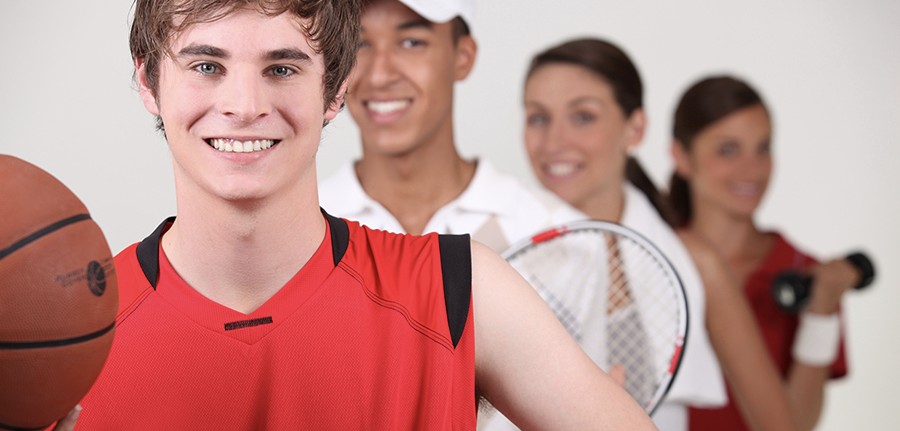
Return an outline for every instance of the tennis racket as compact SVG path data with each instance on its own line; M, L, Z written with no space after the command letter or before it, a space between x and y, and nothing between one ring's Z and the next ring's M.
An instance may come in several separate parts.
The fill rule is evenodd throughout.
M502 256L532 285L554 312L562 324L599 367L608 372L614 364L625 370L625 388L650 415L660 403L671 386L680 364L688 330L688 307L682 283L669 261L652 243L634 231L615 223L589 220L569 223L544 232L513 245Z

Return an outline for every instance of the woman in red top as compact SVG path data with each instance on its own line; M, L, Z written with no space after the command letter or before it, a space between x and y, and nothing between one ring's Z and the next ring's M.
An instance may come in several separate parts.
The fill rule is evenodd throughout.
M772 128L769 113L760 96L746 83L731 77L712 77L697 82L683 96L675 113L673 151L676 168L670 189L677 226L696 239L707 243L719 253L748 298L772 358L783 377L795 423L802 430L812 429L820 418L825 381L846 374L838 309L842 293L858 283L860 274L844 259L820 263L794 248L778 233L761 229L753 219L765 192L772 172L770 145ZM778 309L771 297L770 288L774 276L787 269L807 271L814 279L809 304L799 315L790 315ZM721 409L691 409L690 422L692 430L741 430L749 428L733 401Z

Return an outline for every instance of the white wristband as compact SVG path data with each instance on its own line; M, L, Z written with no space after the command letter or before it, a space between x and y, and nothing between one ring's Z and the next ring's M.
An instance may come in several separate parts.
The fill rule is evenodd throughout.
M822 315L810 313L802 313L792 349L792 353L794 360L809 366L824 366L831 365L837 356L840 337L840 320L838 314Z

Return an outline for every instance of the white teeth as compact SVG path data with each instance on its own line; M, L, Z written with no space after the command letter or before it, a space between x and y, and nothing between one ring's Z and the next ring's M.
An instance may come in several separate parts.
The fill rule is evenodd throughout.
M386 114L398 111L405 108L410 104L410 100L395 100L393 101L369 101L366 105L368 109L377 113L382 114Z
M577 165L573 163L555 163L547 166L547 171L550 175L555 176L565 176L573 174L577 169Z
M245 153L261 151L269 148L274 144L274 140L263 140L241 141L237 141L230 139L219 139L210 139L211 145L217 150L224 152Z

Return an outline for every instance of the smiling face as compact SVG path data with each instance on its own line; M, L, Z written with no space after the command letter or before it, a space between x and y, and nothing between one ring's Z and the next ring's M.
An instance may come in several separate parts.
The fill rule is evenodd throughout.
M612 87L598 75L584 67L562 63L551 63L539 67L530 75L525 87L525 103L526 119L524 139L533 170L543 185L575 207L588 214L600 203L607 201L611 193L621 193L628 148L638 145L643 133L643 112L638 108L627 118L615 98Z
M176 185L179 191L194 196L200 193L231 201L257 200L288 190L315 190L315 155L324 121L333 119L338 111L340 98L323 111L323 61L310 44L302 28L303 21L287 12L270 18L250 9L240 9L214 22L194 24L173 37L169 47L172 55L164 57L159 67L158 91L154 92L147 83L145 66L139 58L136 63L141 95L147 110L162 118L174 163Z
M390 156L406 154L428 143L443 139L452 144L452 125L453 87L456 81L466 78L474 62L475 50L474 40L468 36L462 36L454 43L452 23L433 24L395 0L373 0L366 5L361 18L360 48L357 54L357 63L351 75L347 101L349 109L360 130L365 152Z
M686 153L681 146L676 147L676 166L679 172L690 184L694 205L698 212L708 209L725 212L735 217L750 218L759 206L766 190L772 173L772 161L770 146L772 129L768 113L763 106L758 104L734 112L713 123L699 132L691 143L690 152Z

